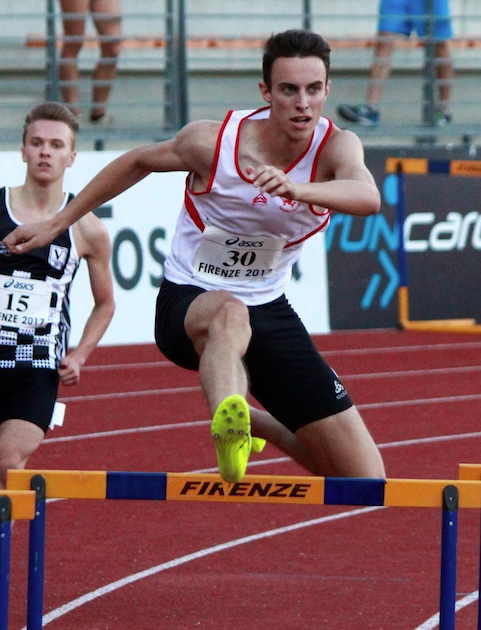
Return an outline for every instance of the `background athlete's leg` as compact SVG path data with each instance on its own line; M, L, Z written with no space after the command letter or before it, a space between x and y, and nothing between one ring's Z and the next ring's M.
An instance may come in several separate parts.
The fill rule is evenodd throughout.
M41 428L30 422L18 419L11 419L3 422L0 426L0 489L5 488L6 484L6 474L8 469L23 469L25 466L30 455L37 449L44 437L44 433Z

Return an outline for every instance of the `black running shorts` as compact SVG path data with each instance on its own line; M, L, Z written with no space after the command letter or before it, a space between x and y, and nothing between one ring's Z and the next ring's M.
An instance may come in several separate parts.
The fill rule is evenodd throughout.
M21 419L32 423L40 427L46 434L51 419L58 392L59 376L56 370L51 369L24 367L0 369L0 396L1 400L0 411L0 422L11 419Z
M343 411L352 406L352 402L338 377L320 355L300 319L284 296L264 305L248 307L252 336L244 361L248 374L250 392L266 410L293 432L309 423ZM198 370L199 360L192 343L186 335L184 324L185 315L190 304L204 289L189 285L179 285L164 279L157 300L155 335L157 344L162 353L175 364L188 369Z

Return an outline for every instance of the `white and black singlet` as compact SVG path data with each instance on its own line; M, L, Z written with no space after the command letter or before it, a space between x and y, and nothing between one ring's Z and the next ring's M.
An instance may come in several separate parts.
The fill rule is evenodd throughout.
M22 367L58 369L61 358L66 354L70 329L69 296L70 286L80 262L70 228L55 238L51 244L19 255L11 255L0 242L0 369L8 369ZM0 188L0 241L16 228L19 224L15 219L10 207L8 189ZM74 195L65 195L63 208Z

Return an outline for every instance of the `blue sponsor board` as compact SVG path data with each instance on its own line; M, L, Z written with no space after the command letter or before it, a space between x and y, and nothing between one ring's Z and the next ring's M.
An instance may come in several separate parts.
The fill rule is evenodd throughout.
M404 241L407 258L410 318L416 320L461 318L470 317L481 321L481 177L456 177L443 172L434 174L405 176L405 212ZM382 195L382 208L379 214L363 218L349 215L334 214L326 236L329 287L330 321L332 330L393 327L398 325L398 291L399 281L397 253L400 231L396 221L397 183L396 175L386 173L385 166L387 157L412 157L445 160L461 160L480 159L463 149L451 150L419 147L411 149L400 148L366 149L366 163L373 174Z

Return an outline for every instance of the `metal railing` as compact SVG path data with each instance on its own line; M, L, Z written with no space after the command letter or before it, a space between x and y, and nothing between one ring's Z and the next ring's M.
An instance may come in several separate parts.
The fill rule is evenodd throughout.
M324 113L341 126L347 126L336 114L337 103L363 101L375 41L378 0L361 0L353 6L351 0L256 0L256 4L238 0L226 3L222 0L122 0L122 42L117 74L108 106L114 118L113 124L102 126L82 124L78 141L100 148L108 143L127 144L170 137L189 120L204 118L220 118L232 107L256 107L262 104L257 87L260 78L262 43L272 32L301 27L319 31L332 45L331 92ZM375 128L355 127L365 143L378 144L388 143L439 142L446 144L475 143L481 132L481 113L478 103L481 91L480 50L481 8L476 0L452 0L452 19L455 35L451 48L455 69L452 125L436 127L434 116L438 83L431 27L425 40L399 40L392 61L393 69L382 102L382 122ZM3 30L0 36L0 148L18 145L23 118L30 107L41 100L60 100L62 83L59 79L59 49L64 38L58 0L24 0L21 5L0 0ZM79 57L81 108L87 110L91 104L92 70L98 58L99 37L93 31L89 15L88 19L85 45Z

